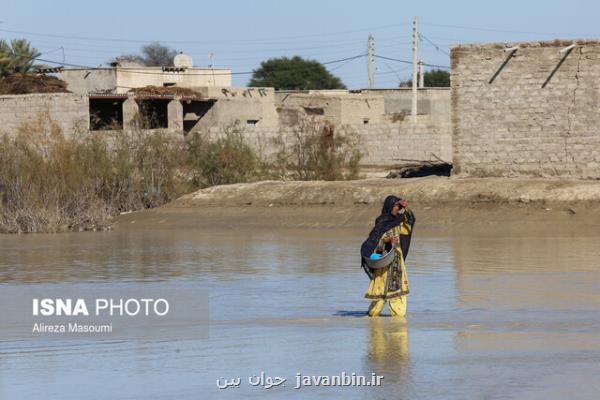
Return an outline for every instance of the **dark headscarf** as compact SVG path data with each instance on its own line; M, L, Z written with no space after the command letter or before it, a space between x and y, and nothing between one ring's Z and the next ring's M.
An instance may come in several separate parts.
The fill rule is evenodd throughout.
M398 213L395 217L391 213L394 204L401 200L400 198L392 195L386 197L382 208L381 215L376 218L374 226L366 239L361 246L361 257L369 258L377 246L379 241L385 232L399 225L404 219L404 214Z
M412 229L415 223L415 217L412 211L407 209L405 213L399 213L394 217L391 213L393 206L402 199L395 196L391 195L385 198L380 217L376 217L375 224L368 237L363 243L361 247L361 266L369 277L372 278L372 270L364 263L364 258L369 258L378 245L379 241L385 232L397 226L405 220L411 226L411 230L409 236L403 235L400 236L400 246L402 250L403 258L406 259L410 245L412 234Z

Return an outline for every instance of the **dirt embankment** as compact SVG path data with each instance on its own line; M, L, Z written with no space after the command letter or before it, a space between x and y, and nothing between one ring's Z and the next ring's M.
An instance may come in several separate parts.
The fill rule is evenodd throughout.
M473 178L465 179L438 177L408 179L369 179L365 180L328 182L324 181L296 182L268 181L253 183L218 186L205 189L183 196L166 207L176 207L230 206L235 205L272 206L292 205L297 206L330 205L350 206L354 205L379 204L388 194L396 194L418 204L442 206L468 206L473 207L498 204L522 206L527 204L540 205L560 203L564 205L585 203L589 205L600 204L600 181L496 178Z
M584 231L600 233L600 182L532 179L465 179L429 177L410 179L372 179L343 182L291 182L269 181L246 184L225 185L204 189L184 196L172 203L157 209L120 216L116 221L116 228L139 229L211 229L245 227L274 229L285 228L332 228L336 227L368 229L379 212L384 198L391 193L408 199L417 216L419 229L440 233L445 231L480 230L482 234L500 229L511 235L522 234L529 229L544 227L558 233Z

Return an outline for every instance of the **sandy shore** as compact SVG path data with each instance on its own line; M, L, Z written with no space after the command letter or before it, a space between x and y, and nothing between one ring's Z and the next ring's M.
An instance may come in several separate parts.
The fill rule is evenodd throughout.
M115 227L134 229L163 228L194 229L198 228L207 229L246 227L264 228L281 227L299 228L358 227L365 228L371 225L386 195L395 194L409 199L411 208L416 212L420 229L459 230L465 227L486 231L498 229L498 224L516 234L527 230L528 226L548 225L548 229L557 230L568 228L572 232L579 230L596 232L600 219L600 181L489 178L483 179L467 179L429 177L412 179L372 179L342 182L290 182L272 181L211 187L183 196L176 201L157 209L123 215L115 219Z

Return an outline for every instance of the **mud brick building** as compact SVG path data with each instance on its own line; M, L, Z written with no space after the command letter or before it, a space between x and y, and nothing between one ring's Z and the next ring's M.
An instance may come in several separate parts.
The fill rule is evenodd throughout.
M528 176L585 178L600 179L600 40L554 41L456 45L451 51L452 73L451 104L454 171L462 175L481 176Z

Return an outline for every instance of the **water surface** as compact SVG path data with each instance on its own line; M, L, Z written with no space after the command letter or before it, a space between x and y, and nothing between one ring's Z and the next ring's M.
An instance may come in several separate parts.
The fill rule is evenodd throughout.
M419 232L418 226L407 263L410 283L409 314L405 321L391 318L387 309L383 318L370 319L364 316L368 303L362 297L369 282L357 263L357 250L366 233L364 229L231 229L223 230L193 229L119 230L112 232L0 237L0 285L20 285L25 291L31 285L70 281L84 286L110 282L138 285L142 282L198 283L210 292L210 338L197 340L129 341L68 340L56 342L0 341L0 399L236 399L240 398L441 399L523 399L596 398L600 390L600 268L599 232L558 233L529 227L526 235L507 235L498 228L483 234L436 232L435 228ZM339 375L342 371L370 376L374 373L385 376L380 387L306 387L294 389L296 372L305 375ZM285 385L268 389L247 385L247 378L263 371L268 375L288 378ZM216 380L242 377L240 388L217 389Z

